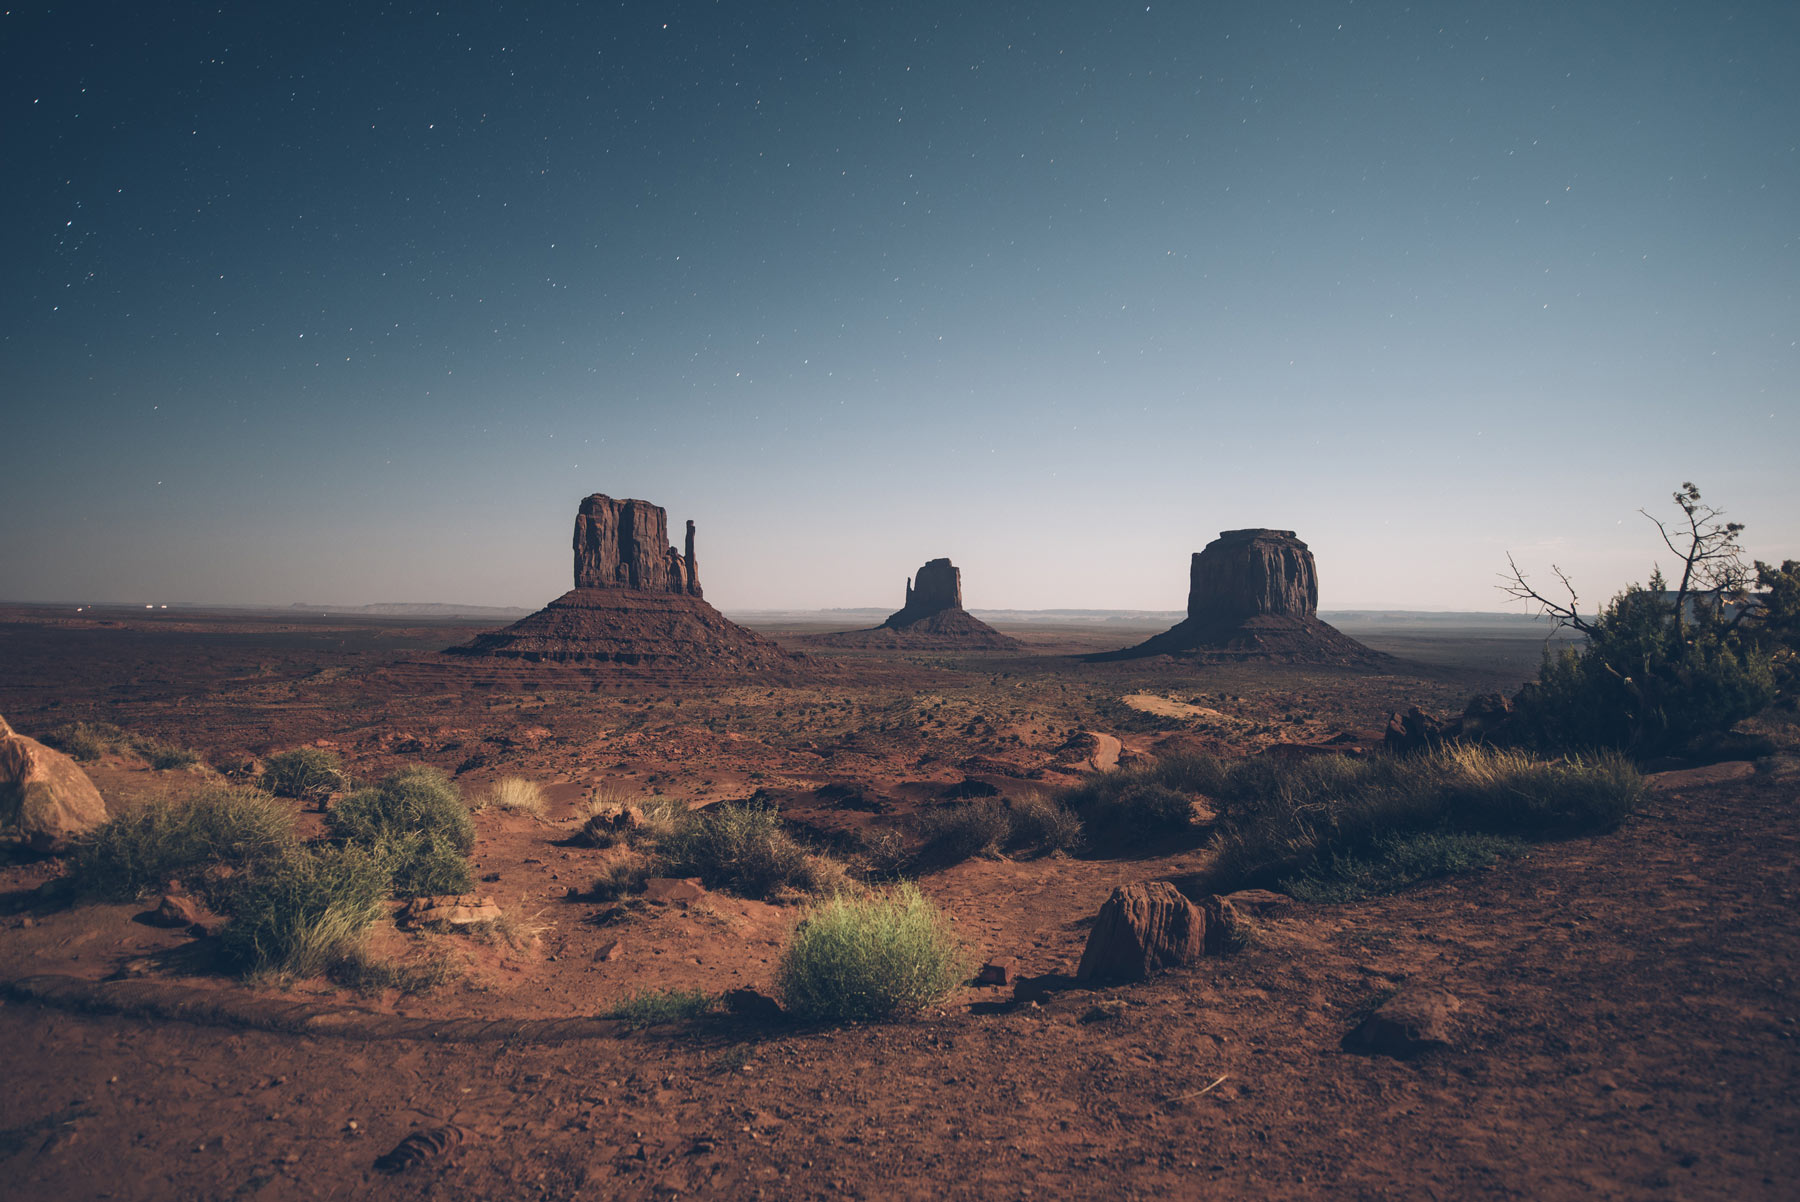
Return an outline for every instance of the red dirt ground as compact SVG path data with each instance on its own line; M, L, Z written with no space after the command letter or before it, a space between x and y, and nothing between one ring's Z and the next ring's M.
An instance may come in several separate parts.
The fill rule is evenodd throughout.
M536 936L510 943L382 930L378 947L400 956L446 955L462 977L424 996L361 995L317 982L253 989L207 971L203 941L131 921L139 906L41 906L30 893L56 866L27 860L0 869L0 978L116 976L252 1015L301 1002L371 1018L330 1037L75 1011L14 998L0 1007L9 1088L0 1097L0 1172L26 1198L905 1197L1787 1198L1800 1171L1799 816L1793 756L1669 777L1619 833L1547 845L1486 872L1351 906L1293 906L1260 918L1248 950L1137 986L1065 992L1013 1009L1006 989L968 987L919 1021L819 1031L757 1026L718 1015L684 1026L552 1043L548 1020L598 1014L640 987L762 985L796 909L712 894L689 906L645 906L596 924L611 907L576 896L611 853L561 846L589 789L714 800L766 790L789 817L826 831L892 822L969 778L1016 796L1077 778L1098 750L1145 756L1166 741L1231 751L1375 730L1385 709L1414 700L1439 709L1523 675L1536 648L1393 641L1378 647L1410 658L1383 672L1077 664L1067 655L1142 635L1020 630L1030 654L835 656L816 683L595 681L547 675L541 692L444 671L425 654L473 632L439 623L115 615L111 627L23 609L0 614L1 712L28 734L89 716L200 748L224 768L277 748L325 739L365 776L411 760L454 768L472 798L499 775L528 775L553 789L546 820L488 810L478 814L480 887ZM1184 876L1204 857L1197 845L1142 859L976 860L923 879L977 956L1016 954L1028 974L1072 969L1094 912L1114 883ZM1444 988L1465 1002L1459 1045L1409 1062L1348 1053L1338 1043L1366 1008L1395 989ZM115 808L192 787L198 777L112 756L92 773ZM391 1015L517 1020L512 1039L367 1038ZM392 1177L373 1163L413 1129L459 1127L462 1144ZM1229 722L1149 716L1118 699L1146 692L1228 716ZM843 808L825 784L853 785L881 808Z

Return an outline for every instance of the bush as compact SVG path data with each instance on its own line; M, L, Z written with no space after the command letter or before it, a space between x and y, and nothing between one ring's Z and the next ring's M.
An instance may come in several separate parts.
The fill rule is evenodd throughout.
M939 910L914 887L905 883L887 894L852 899L841 895L811 908L795 929L784 950L776 973L776 988L785 1007L798 1018L811 1021L872 1020L916 1012L947 997L967 970L964 955Z
M519 777L506 777L495 782L485 802L503 810L527 813L535 817L543 817L547 808L547 801L543 789L535 782Z
M820 892L844 880L841 868L812 853L785 829L775 809L751 804L726 803L684 814L686 820L657 842L663 875L700 877L709 888L727 889L742 896L768 900L783 891Z
M942 806L921 815L917 826L925 841L919 856L921 862L933 864L956 863L977 856L997 853L1012 834L1012 817L1004 802L997 798L984 798L966 804Z
M1640 799L1644 782L1630 763L1617 754L1545 761L1523 751L1456 745L1407 759L1379 756L1365 761L1333 756L1287 762L1263 756L1222 767L1211 788L1221 811L1216 856L1209 872L1208 889L1219 892L1312 877L1323 879L1333 858L1394 859L1382 842L1395 836L1437 832L1540 838L1613 828Z
M921 864L944 865L1003 851L1046 853L1071 850L1081 844L1083 828L1080 817L1057 801L1037 796L1011 801L989 797L965 804L940 807L921 816L916 825L925 842L917 858Z
M626 998L606 1013L605 1017L623 1021L633 1028L642 1028L663 1023L693 1019L707 1013L714 1005L715 997L699 990L670 989L661 991L643 991Z
M173 879L197 884L206 868L219 864L239 869L275 857L292 843L294 816L288 806L253 788L209 788L183 800L153 803L113 817L78 842L73 855L74 876L86 893L126 901Z
M644 856L629 854L606 866L590 887L590 895L599 901L615 901L627 895L642 892L648 879L656 874L656 866Z
M391 867L396 896L465 892L473 886L473 872L466 858L475 843L474 823L453 782L439 769L415 766L395 772L373 788L360 790L339 800L327 814L327 826L333 836L344 842L359 844L385 858Z
M1674 624L1674 604L1656 577L1648 587L1631 586L1601 613L1582 648L1546 652L1538 680L1520 692L1509 728L1516 742L1547 751L1609 747L1643 757L1679 751L1695 739L1724 731L1765 708L1777 693L1770 654L1714 625L1697 622L1682 631Z
M319 803L346 784L341 760L333 753L317 747L302 747L274 754L267 758L261 780L263 788L273 794Z
M1361 853L1334 853L1302 875L1280 881L1280 889L1303 901L1328 903L1354 901L1396 892L1419 881L1486 868L1521 849L1522 841L1511 837L1465 832L1431 831L1379 836Z
M1011 808L1011 828L1007 846L1012 849L1029 849L1044 854L1075 851L1083 843L1083 823L1075 812L1055 800L1041 796L1030 796L1013 801Z
M225 906L232 915L221 936L221 947L229 961L245 974L268 972L297 977L317 976L360 954L368 929L381 914L390 883L389 864L382 855L363 846L291 846L232 890Z

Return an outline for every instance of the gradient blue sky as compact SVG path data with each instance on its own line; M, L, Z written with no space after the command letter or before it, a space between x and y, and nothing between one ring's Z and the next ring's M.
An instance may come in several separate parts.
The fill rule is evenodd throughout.
M33 4L0 17L0 381L6 465L0 476L0 598L247 602L433 600L533 606L567 588L572 512L587 492L646 498L699 525L702 581L724 609L899 604L904 576L937 554L958 561L971 607L1180 608L1190 554L1227 527L1295 528L1319 557L1324 607L1506 608L1493 586L1510 549L1529 570L1561 563L1595 600L1648 572L1658 545L1643 517L1688 478L1743 522L1754 554L1800 557L1800 70L1800 6L1793 3L1330 3L657 4L476 6Z

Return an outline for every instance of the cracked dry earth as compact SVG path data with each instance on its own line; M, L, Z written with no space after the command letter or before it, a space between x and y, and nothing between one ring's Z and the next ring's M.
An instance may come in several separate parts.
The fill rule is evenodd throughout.
M1789 1198L1800 1169L1800 1039L1792 973L1799 960L1800 829L1794 777L1768 776L1661 791L1617 834L1537 847L1522 861L1367 904L1289 909L1265 918L1249 951L1135 987L1057 993L1040 1006L993 1013L954 1008L913 1023L816 1032L750 1028L728 1020L549 1046L312 1039L7 1006L2 1013L9 1087L0 1098L0 1155L19 1198L916 1197ZM1427 984L1457 993L1471 1017L1463 1046L1407 1062L1345 1053L1337 1044L1362 1007L1395 987ZM390 1178L372 1162L413 1130L449 1125L466 1133L460 1145ZM945 890L954 909L978 881Z

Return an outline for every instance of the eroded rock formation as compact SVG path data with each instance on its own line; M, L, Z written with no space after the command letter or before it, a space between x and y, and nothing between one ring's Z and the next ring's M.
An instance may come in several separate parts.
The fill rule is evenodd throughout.
M694 522L686 522L685 550L679 551L668 543L666 510L645 501L594 494L580 502L573 530L574 588L537 612L504 629L488 632L447 652L452 655L562 664L696 672L758 670L784 664L794 658L764 638L728 620L704 600L697 571Z
M1226 531L1191 558L1188 618L1168 631L1130 649L1094 658L1114 659L1166 654L1222 659L1278 659L1296 662L1370 662L1384 658L1317 618L1318 576L1312 552L1292 531L1255 528Z
M668 541L666 510L643 500L617 499L594 493L580 502L574 528L574 588L581 589L621 588L702 597L695 557L695 525L690 519L686 525L685 554L676 550Z
M962 609L961 572L947 557L927 561L907 583L903 608L889 616L881 627L816 636L812 641L834 646L899 649L953 649L992 650L1015 649L1021 645L1015 640L1000 633Z

